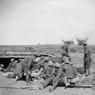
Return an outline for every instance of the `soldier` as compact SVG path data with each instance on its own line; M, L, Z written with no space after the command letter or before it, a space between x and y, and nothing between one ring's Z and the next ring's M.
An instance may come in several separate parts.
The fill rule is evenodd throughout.
M36 58L36 59L35 62L36 60L37 69L40 70L40 68L44 66L44 57L43 56L41 57Z
M44 75L45 79L44 83L42 83L43 85L41 86L43 87L39 89L41 89L46 88L49 84L53 84L53 82L55 75L55 68L54 63L50 61L50 63L49 61L46 67L45 65L45 70Z
M30 83L30 78L31 70L33 66L34 60L35 60L34 55L33 57L29 57L24 59L22 62L22 66L23 70L26 74L26 82L27 84Z
M24 59L19 59L18 61L19 63Z
M0 64L0 71L4 72L4 65L2 64Z
M16 59L12 65L13 68L15 68L18 63L18 61Z
M91 53L87 46L87 45L86 41L83 45L84 51L84 67L83 65L84 69L85 76L91 75L90 74L90 67L92 59L91 58Z
M22 76L25 75L26 77L26 82L27 84L30 83L30 79L31 81L30 77L30 73L31 69L33 66L32 66L34 61L34 57L29 57L24 59L19 63L17 64L15 70L14 71L15 77L16 75L16 80L18 80L21 76L22 74Z
M71 61L71 59L69 53L69 48L70 42L68 41L64 41L64 45L61 47L62 51L62 58L64 63L64 57L68 57L69 61Z
M71 62L65 62L67 63L63 64L63 66L65 70L65 75L67 79L67 83L69 83L73 80L72 79L76 78L76 77L78 74L76 67L75 68Z
M10 61L9 65L5 71L11 71L11 69L13 66L12 65L14 64L15 60L13 57Z
M23 69L22 62L21 62L17 64L15 70L14 69L14 74L16 77L16 82L20 77L20 76L22 73Z
M66 88L67 87L69 86L71 81L72 81L72 79L76 77L77 73L76 70L73 65L68 62L67 61L64 65L63 63L59 70L58 74L55 78L53 82L53 87L49 90L51 91L55 89L59 83L63 84Z
M40 67L43 68L43 74L42 72L41 77L43 77L45 79L48 77L51 72L51 69L48 63L49 61L49 59L45 58L43 61L43 63L39 65L43 65Z
M77 39L78 43L78 45L83 45L84 53L84 67L83 65L85 76L91 75L90 74L90 67L92 59L91 58L91 52L88 48L87 46L87 42L88 38L84 40Z

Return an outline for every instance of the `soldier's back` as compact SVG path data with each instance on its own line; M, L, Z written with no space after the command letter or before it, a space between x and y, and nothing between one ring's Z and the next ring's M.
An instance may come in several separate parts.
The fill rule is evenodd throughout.
M69 64L64 64L65 72L66 77L69 78L74 78L75 77L77 72L76 71L76 70L74 66L68 63Z

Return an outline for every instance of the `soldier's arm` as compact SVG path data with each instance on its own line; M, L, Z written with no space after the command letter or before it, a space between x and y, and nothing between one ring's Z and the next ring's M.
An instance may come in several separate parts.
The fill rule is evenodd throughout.
M78 74L77 69L78 68L74 67L74 72L76 77Z
M56 77L55 80L59 78L61 75L63 71L63 67L60 67L60 68Z
M92 57L91 50L89 55L90 57L90 62L92 62Z
M64 50L64 46L61 46L61 49Z
M9 66L6 68L9 69L12 65L12 63L9 63Z

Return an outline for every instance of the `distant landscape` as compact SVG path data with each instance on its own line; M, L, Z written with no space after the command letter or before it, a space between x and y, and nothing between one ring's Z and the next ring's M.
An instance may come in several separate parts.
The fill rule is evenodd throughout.
M0 45L0 61L3 62L8 63L10 59L10 58L14 57L15 58L22 58L30 56L36 54L36 55L43 54L48 54L55 55L57 57L61 57L61 51L62 53L61 47L62 45L61 44L57 45L53 45L47 44L49 45ZM72 47L71 45L70 53L71 59L72 57L72 62L76 63L76 64L80 63L83 64L83 48L82 46L74 45ZM92 53L92 63L95 64L95 46L88 46L90 49ZM6 58L7 60L4 59Z
M48 44L46 45L0 45L0 56L9 55L29 55L34 54L39 52L40 53L44 53L55 54L53 55L57 54L60 54L62 52L61 47L63 45L58 44L60 45L52 45ZM72 47L71 45L70 52L73 53L82 53L83 51L82 46L74 45ZM88 46L92 53L95 53L95 46L94 45L90 45Z

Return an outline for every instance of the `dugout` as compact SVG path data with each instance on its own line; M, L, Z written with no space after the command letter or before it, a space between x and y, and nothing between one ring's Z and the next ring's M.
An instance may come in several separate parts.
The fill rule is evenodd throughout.
M36 57L45 56L49 56L46 54L33 54L35 55L27 56L0 56L0 64L3 64L5 69L6 68L7 68L9 64L11 59L14 58L15 60L22 59L28 57L35 56Z
M0 56L0 64L3 64L5 69L6 68L7 68L9 64L11 59L14 58L16 60L21 59L26 57L23 56Z

